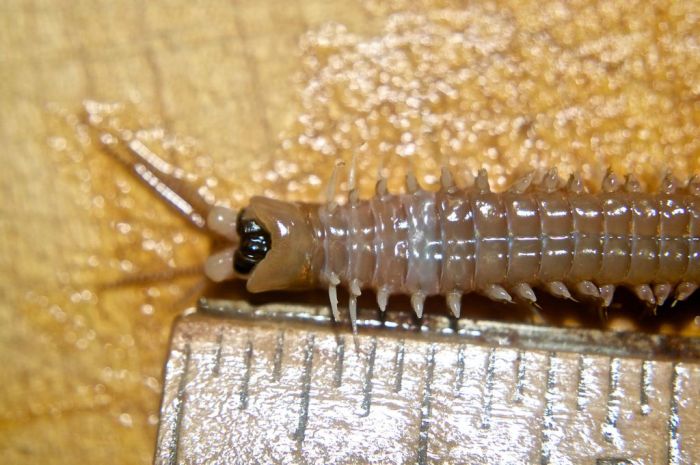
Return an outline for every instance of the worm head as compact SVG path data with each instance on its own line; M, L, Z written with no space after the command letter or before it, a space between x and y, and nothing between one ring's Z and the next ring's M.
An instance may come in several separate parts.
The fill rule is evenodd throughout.
M306 288L314 284L311 269L312 252L314 244L312 230L307 215L302 206L262 197L253 197L249 206L236 215L233 211L215 208L209 216L208 222L210 229L237 243L236 247L230 247L210 257L205 266L205 272L210 279L217 281L238 278L247 280L247 289L251 292L260 292L276 290Z

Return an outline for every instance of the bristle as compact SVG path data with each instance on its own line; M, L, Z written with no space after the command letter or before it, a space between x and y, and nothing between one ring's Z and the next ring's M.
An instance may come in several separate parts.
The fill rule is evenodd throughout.
M534 171L530 171L518 179L512 184L508 190L509 193L516 194L522 194L528 191L531 186L534 179L535 173Z
M577 295L583 298L591 300L597 300L601 298L600 290L590 281L584 281L577 282L574 289Z
M441 170L441 186L442 190L449 193L453 193L455 191L456 187L451 173L447 167L443 166Z
M361 294L361 288L360 283L358 279L353 279L350 284L350 293L358 298Z
M659 192L665 194L674 194L678 187L679 183L677 179L670 171L667 171L664 176L662 180L661 184L659 188Z
M356 204L359 199L359 195L357 190L356 179L356 167L357 155L355 151L352 156L351 164L348 179L348 200L350 204Z
M523 301L530 304L534 304L537 300L534 291L531 286L526 283L519 283L514 286L511 291L517 300Z
M585 192L585 187L580 177L577 173L571 174L567 184L567 191L573 194L581 194Z
M356 332L357 308L357 299L361 294L360 283L358 279L354 279L350 282L350 286L349 290L350 294L349 299L349 312L353 328L353 332Z
M389 296L389 292L387 288L385 287L381 287L381 288L377 290L377 301L379 308L381 312L385 312L386 310L387 305Z
M419 186L416 178L415 175L412 170L409 170L406 176L406 188L408 193L412 194L418 191L419 190Z
M411 304L418 318L420 318L423 316L424 306L424 302L426 297L425 293L419 291L411 294Z
M340 280L336 273L331 273L328 278L329 283L334 286L336 286L340 284Z
M638 193L642 191L641 186L638 180L634 175L630 173L626 176L625 185L625 190L630 193Z
M552 193L559 189L561 184L560 177L559 179L557 168L551 168L545 175L540 186L543 191L548 193Z
M339 317L338 304L337 291L337 287L333 285L329 285L328 290L332 314L335 321L338 321Z
M696 175L692 177L691 177L689 181L686 189L687 189L688 194L695 196L700 196L700 176Z
M357 333L357 299L354 295L350 295L349 300L349 307L348 305L349 312L353 333Z
M476 191L480 194L490 193L491 191L487 171L483 168L478 171L477 176L475 180L475 187Z
M574 300L569 291L567 287L563 282L559 281L553 281L545 284L545 289L552 295L559 298L566 299Z
M672 285L665 283L663 284L656 284L653 289L653 292L656 300L656 304L660 306L664 304L667 299L670 295L672 290Z
M615 175L610 168L607 171L605 176L602 182L602 192L610 193L618 191L620 187L620 182L619 178Z
M329 207L329 210L331 211L336 207L335 199L335 195L337 187L337 181L339 169L343 166L343 162L337 162L334 167L331 174L326 191L326 201Z
M656 306L656 300L653 292L651 288L648 284L638 285L633 287L633 291L637 297L639 299L645 303L650 306Z
M686 300L691 295L698 289L698 285L694 283L686 282L682 282L677 286L675 293L675 301L673 305L677 302Z
M380 177L376 185L376 196L381 198L388 194L387 182L386 178L382 177Z
M610 306L614 297L615 290L615 286L609 284L600 286L599 291L602 300L601 305L606 308Z
M457 318L459 318L461 313L461 303L462 293L455 291L448 293L446 298L448 306L453 315Z
M508 292L501 286L496 284L492 284L484 288L482 292L483 295L494 301L504 303L512 303L512 298Z

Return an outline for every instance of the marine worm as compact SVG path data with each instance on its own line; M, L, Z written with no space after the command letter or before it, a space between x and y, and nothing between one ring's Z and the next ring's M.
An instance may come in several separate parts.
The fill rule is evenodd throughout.
M553 169L536 186L532 172L513 184L507 192L492 193L485 170L480 171L472 188L465 190L456 188L448 171L443 171L441 188L437 193L421 190L410 174L405 195L388 193L383 179L378 183L376 196L360 201L353 188L346 205L284 202L255 196L238 216L236 234L239 244L223 251L208 260L205 272L215 281L236 278L246 279L249 292L327 287L334 316L338 317L337 285L349 290L349 310L352 322L356 317L356 301L363 289L374 289L380 309L384 312L390 294L408 294L415 313L421 317L426 296L444 295L453 314L458 317L463 294L478 293L498 302L520 301L535 305L534 286L563 299L583 298L597 300L603 308L610 305L616 286L628 287L649 306L662 305L672 294L677 301L686 299L697 289L700 278L700 179L692 178L682 189L671 175L666 176L658 193L643 193L637 180L630 175L623 184L611 171L606 175L600 193L589 194L575 174L564 187ZM234 213L216 208L208 218L209 227L233 237Z
M390 295L407 294L417 316L421 317L426 296L443 295L451 312L458 318L463 294L478 293L498 302L536 304L535 287L560 298L596 300L601 307L610 306L616 287L625 286L650 307L662 305L672 296L675 301L686 300L700 284L700 177L693 177L683 186L670 174L665 176L657 193L645 193L631 174L623 182L609 170L598 193L589 193L575 173L565 184L553 168L537 183L533 172L524 176L503 193L492 193L485 169L479 172L472 187L457 188L449 171L443 168L439 192L424 191L409 173L404 194L388 193L386 180L380 178L374 197L361 200L354 186L354 175L351 169L348 202L336 204L332 187L325 203L288 202L256 196L239 212L219 206L200 211L207 225L192 216L193 207L205 204L194 191L172 186L174 180L155 155L130 141L118 141L122 160L128 152L135 173L153 187L157 183L172 187L165 199L198 226L226 239L228 245L207 259L204 272L213 282L244 278L249 292L321 288L327 289L333 316L338 317L337 286L348 289L350 317L354 327L358 297L367 288L375 291L379 308L384 312ZM99 137L108 149L116 152L115 137ZM162 197L163 188L154 188Z

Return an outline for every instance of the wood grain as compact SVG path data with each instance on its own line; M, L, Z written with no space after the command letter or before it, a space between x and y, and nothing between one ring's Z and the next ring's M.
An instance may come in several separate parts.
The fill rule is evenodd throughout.
M189 231L121 169L95 151L75 144L75 130L60 113L79 114L82 100L132 101L141 117L132 117L133 126L152 119L170 132L195 138L201 156L182 160L197 171L222 180L217 191L230 194L235 206L259 190L289 198L310 198L321 190L320 183L308 184L311 175L325 181L335 160L294 141L309 128L299 115L312 114L311 121L332 121L338 107L321 103L304 90L318 78L308 60L327 51L369 51L362 43L390 36L391 13L408 11L419 21L439 22L466 7L457 2L360 2L206 1L195 7L183 0L144 2L133 0L82 2L38 0L11 0L0 5L0 189L0 376L0 460L4 463L148 463L152 460L166 346L173 318L182 312L201 282L196 275L185 273L171 279L109 286L129 274L198 266L208 250L207 240ZM502 24L531 38L552 36L566 49L580 51L575 63L607 71L613 78L590 85L574 85L564 94L555 96L545 78L528 80L527 88L539 98L516 108L537 125L537 114L551 115L581 102L594 101L607 113L598 121L580 123L615 149L604 155L606 164L620 151L647 146L651 155L638 157L647 172L658 170L668 160L677 172L697 170L699 110L697 35L691 24L696 3L666 3L644 8L631 2L584 2L566 16L558 2L512 1L489 6L499 21L481 24L474 34L500 34ZM548 62L517 39L498 54L484 55L485 84L503 82L486 71L496 72L503 55L524 62L529 69L547 69ZM450 157L460 166L493 162L488 148L508 146L508 139L489 135ZM381 158L392 163L392 187L399 185L401 171L414 164L423 180L440 167L426 152L414 159L398 156ZM352 36L342 35L348 46L301 40L306 31L317 31L329 21L343 24ZM601 165L600 151L590 144L568 159L570 168ZM567 139L544 132L541 137L552 151L538 149L537 161L552 162L547 153L568 151ZM633 120L650 131L631 142L623 129ZM363 193L369 188L379 157L363 165ZM282 180L267 180L266 175L295 166ZM466 102L484 93L471 87L460 97ZM339 156L345 158L364 141L357 140ZM402 135L385 124L387 138ZM496 121L497 114L484 112L484 122ZM633 169L627 157L617 167ZM363 119L350 109L345 118ZM638 60L642 71L631 73ZM354 60L344 56L343 67Z

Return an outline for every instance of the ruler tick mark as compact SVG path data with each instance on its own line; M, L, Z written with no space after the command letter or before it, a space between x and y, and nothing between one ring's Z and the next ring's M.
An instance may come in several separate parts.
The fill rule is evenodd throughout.
M576 403L576 409L581 412L584 408L584 405L586 401L585 368L586 361L583 354L580 354L578 358L577 369L577 386L576 390L577 394Z
M423 465L427 464L428 443L429 433L429 428L431 420L431 387L435 366L435 345L431 344L428 349L426 374L424 382L423 396L421 404L421 413L419 431L418 464Z
M222 355L223 337L223 331L220 331L217 340L217 347L215 355L215 362L214 366L212 370L212 376L217 377L220 375L220 368Z
M337 342L336 351L336 358L334 370L334 386L339 388L342 384L343 370L344 363L345 343L345 337L340 336Z
M243 410L247 409L248 405L249 393L249 386L251 375L251 369L253 354L253 346L251 341L248 341L244 355L244 374L240 394L240 400L239 409Z
M515 391L513 395L513 402L517 404L522 403L524 394L525 375L526 371L525 365L523 359L523 355L521 350L518 349L515 362L515 370L516 376Z
M187 378L190 367L191 353L191 348L188 342L184 348L184 365L177 391L175 413L175 422L173 426L172 437L172 442L169 450L168 465L175 465L179 463L179 447L181 431L185 408L185 404L187 396L186 390Z
M619 431L617 427L617 423L620 413L620 402L621 396L619 384L621 368L621 362L619 358L611 358L609 364L607 411L605 420L603 425L602 432L604 439L609 443L620 445L621 439Z
M404 356L405 350L404 341L405 340L401 339L398 344L396 352L395 361L395 372L396 374L394 386L394 391L397 393L401 391L402 385L402 380L404 368Z
M644 360L641 367L640 382L640 410L642 415L646 416L651 413L651 408L649 404L649 391L650 393L653 378L652 367L652 362L648 360Z
M277 336L276 340L276 344L274 356L272 377L273 381L278 382L281 377L281 370L284 348L284 331L280 331Z
M541 429L540 464L547 465L550 463L552 449L551 438L551 432L554 426L553 406L554 400L555 376L553 366L553 360L556 356L556 353L549 353L547 357L546 386L544 395L545 404L543 414Z
M485 376L483 399L483 406L481 424L481 429L489 429L490 426L492 406L493 390L495 371L495 349L491 347L486 361Z
M374 335L371 340L371 346L367 364L365 381L363 391L363 397L362 408L363 412L361 416L368 416L370 412L372 389L373 385L372 383L377 347L377 341Z
M458 350L457 359L457 368L455 388L456 393L458 397L461 395L460 392L463 386L464 375L465 369L465 357L464 353L465 349L465 345L461 343Z
M671 393L669 405L669 416L667 425L668 431L667 463L670 465L676 465L680 464L680 456L681 448L679 430L680 423L679 406L680 398L681 394L677 363L673 363L672 367L671 382Z
M308 412L310 400L311 374L313 359L315 337L312 333L308 338L307 346L304 355L304 365L302 377L302 384L301 401L299 413L298 425L294 435L294 437L299 445L303 443L305 436L305 432L308 421Z

